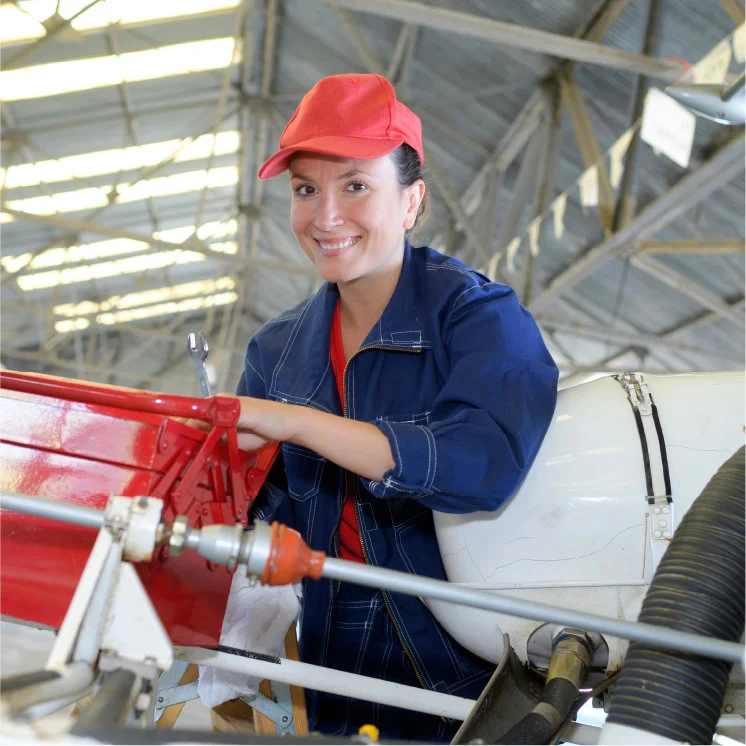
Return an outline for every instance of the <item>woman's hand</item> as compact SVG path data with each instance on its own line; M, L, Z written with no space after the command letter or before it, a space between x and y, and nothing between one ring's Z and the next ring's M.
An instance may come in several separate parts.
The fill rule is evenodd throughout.
M246 450L254 450L272 441L280 442L293 440L297 433L297 429L305 408L299 406L250 397L239 397L241 404L241 410L237 426L239 447Z
M240 443L250 443L244 448L257 448L270 441L287 441L309 449L337 464L367 479L381 480L386 471L394 468L395 464L388 438L374 425L319 411L308 407L240 396L241 412L238 424Z

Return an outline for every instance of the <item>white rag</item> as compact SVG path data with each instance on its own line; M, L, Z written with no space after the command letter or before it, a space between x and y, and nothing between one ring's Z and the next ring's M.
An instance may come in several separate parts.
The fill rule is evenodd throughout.
M291 623L297 618L299 606L298 592L292 585L271 587L250 582L244 573L236 572L233 577L220 637L220 644L244 650L280 657L284 656L284 640ZM203 706L210 708L240 696L256 694L261 678L199 665L198 693Z

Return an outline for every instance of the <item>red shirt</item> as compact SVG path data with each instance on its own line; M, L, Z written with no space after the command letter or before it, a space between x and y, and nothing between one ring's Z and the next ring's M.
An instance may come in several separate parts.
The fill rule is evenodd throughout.
M345 486L346 496L343 508L340 526L340 558L364 563L366 562L363 551L355 509L355 493L352 483L352 477L349 472L345 472ZM345 405L344 382L344 373L346 362L343 346L341 328L340 305L338 301L333 318L331 331L330 350L330 356L340 398L343 409Z

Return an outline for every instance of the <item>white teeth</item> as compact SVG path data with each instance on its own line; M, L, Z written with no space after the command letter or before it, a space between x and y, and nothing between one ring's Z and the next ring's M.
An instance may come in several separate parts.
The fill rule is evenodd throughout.
M356 243L359 237L351 237L346 239L333 241L331 240L325 240L317 239L318 242L322 249L329 250L338 250L346 248Z

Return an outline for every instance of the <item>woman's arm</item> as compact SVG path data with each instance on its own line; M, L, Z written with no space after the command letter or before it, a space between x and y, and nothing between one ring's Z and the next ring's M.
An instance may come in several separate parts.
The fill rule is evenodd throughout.
M389 440L378 428L371 424L325 413L306 407L241 396L241 412L238 423L242 448L256 448L269 440L287 441L310 449L340 466L368 480L380 481L386 472L394 468L395 464Z

